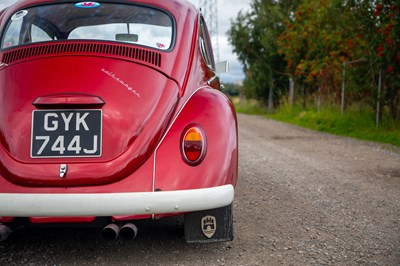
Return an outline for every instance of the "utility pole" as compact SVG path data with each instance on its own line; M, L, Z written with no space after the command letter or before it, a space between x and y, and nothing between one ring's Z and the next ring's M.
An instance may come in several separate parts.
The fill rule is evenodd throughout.
M207 24L210 35L212 42L215 58L218 63L220 61L219 54L219 48L218 27L218 13L217 0L199 0L199 6L201 10Z

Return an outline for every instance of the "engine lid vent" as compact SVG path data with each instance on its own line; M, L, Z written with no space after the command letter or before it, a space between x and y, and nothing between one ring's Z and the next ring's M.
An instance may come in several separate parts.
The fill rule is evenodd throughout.
M2 63L7 65L30 58L39 57L45 55L49 56L58 55L93 55L117 57L120 58L135 61L145 62L161 68L161 54L157 52L141 48L134 47L129 45L111 43L85 42L80 41L78 42L62 42L33 45L17 48L4 52L2 60Z

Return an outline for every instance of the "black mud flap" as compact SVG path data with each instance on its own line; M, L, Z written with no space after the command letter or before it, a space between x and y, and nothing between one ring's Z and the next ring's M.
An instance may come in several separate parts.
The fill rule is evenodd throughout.
M233 224L232 205L228 205L228 206L220 208L208 210L192 212L184 215L184 223L185 239L187 243L205 243L225 241L229 241L233 240Z

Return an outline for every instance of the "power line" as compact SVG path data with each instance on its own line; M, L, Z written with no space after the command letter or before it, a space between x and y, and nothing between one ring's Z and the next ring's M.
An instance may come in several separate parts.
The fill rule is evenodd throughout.
M218 21L218 11L217 0L199 0L199 4L208 27L209 32L212 40L212 45L213 43L215 57L217 62L221 61L220 60L219 58L219 54Z

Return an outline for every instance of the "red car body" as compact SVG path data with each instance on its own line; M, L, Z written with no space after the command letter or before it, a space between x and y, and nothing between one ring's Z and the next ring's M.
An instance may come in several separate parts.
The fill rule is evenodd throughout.
M232 203L237 179L238 156L237 123L234 109L229 99L221 93L209 37L202 15L195 7L183 0L156 1L152 0L130 0L89 2L49 0L21 0L0 13L1 46L0 58L0 225L10 227L22 216L31 223L87 223L95 221L97 217L106 217L112 223L142 219L156 219L162 217L226 207ZM84 33L95 33L99 26L108 29L107 23L127 23L128 33L116 34L115 40L89 37L68 38L83 25L90 27ZM156 34L146 38L146 43L140 43L141 34L130 34L129 28L137 25L146 37L145 26L156 27ZM124 11L131 8L135 18ZM54 10L60 10L60 14L54 15ZM109 17L104 17L110 10Z

